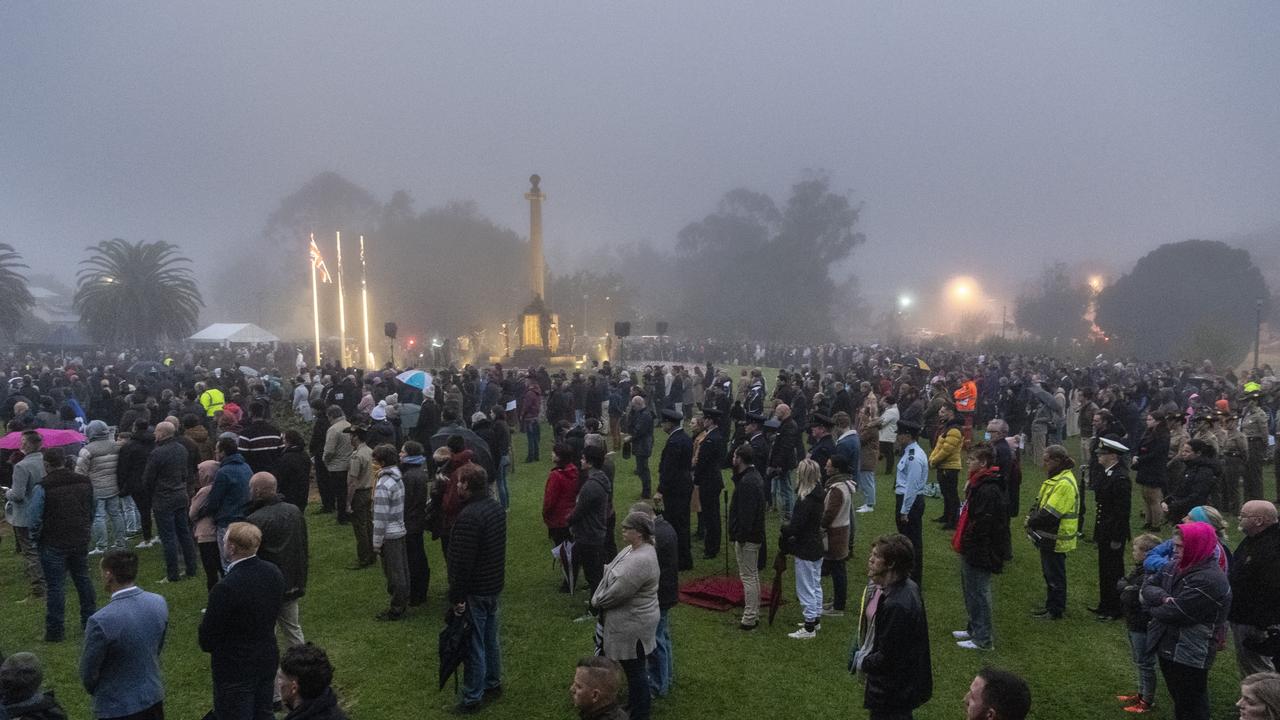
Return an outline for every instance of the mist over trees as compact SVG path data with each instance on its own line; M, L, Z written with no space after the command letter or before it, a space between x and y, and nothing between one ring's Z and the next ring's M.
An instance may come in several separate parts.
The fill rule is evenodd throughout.
M1271 295L1260 271L1247 252L1216 241L1192 240L1162 245L1140 259L1130 272L1102 291L1097 300L1096 322L1120 347L1142 357L1158 359L1179 358L1194 361L1209 359L1219 367L1234 366L1242 361L1253 345L1258 300L1262 302L1263 318L1270 312Z
M635 334L650 334L656 321L669 321L672 334L742 340L808 341L832 337L838 316L842 333L861 306L855 278L832 279L832 269L866 239L855 230L859 211L846 196L830 191L828 178L817 174L794 184L783 206L762 193L740 188L726 193L714 212L680 230L673 251L646 245L600 247L547 274L547 305L560 315L562 336L568 338L571 323L577 333L600 335L611 331L614 320L632 320ZM482 343L500 351L501 339L493 335L500 321L510 321L531 299L527 285L528 242L526 237L487 218L473 202L454 201L419 211L408 192L398 191L384 204L360 186L335 173L325 171L284 197L266 222L261 236L232 258L212 292L219 319L259 322L291 338L311 335L308 239L313 232L328 269L337 274L335 231L342 231L348 335L355 336L359 328L359 234L366 235L371 327L393 319L405 334L434 333L456 335L488 331ZM319 286L325 336L336 335L337 285Z
M1054 345L1069 343L1074 339L1083 340L1087 337L1090 329L1089 323L1084 317L1088 307L1090 290L1086 283L1073 280L1066 263L1058 262L1045 266L1036 282L1031 283L1018 295L1015 305L1015 321L1020 328Z
M28 268L17 251L7 243L0 243L0 331L8 340L13 341L35 303L34 298L29 290L26 274L22 271Z

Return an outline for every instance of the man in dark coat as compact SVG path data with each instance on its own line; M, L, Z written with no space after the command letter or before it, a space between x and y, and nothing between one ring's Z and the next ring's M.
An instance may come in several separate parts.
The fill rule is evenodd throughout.
M678 566L680 570L692 569L693 565L691 550L690 513L693 486L691 473L693 448L691 439L682 427L683 416L672 409L662 411L662 427L669 435L661 455L656 499L662 503L663 515L671 524L677 534Z
M754 463L754 452L751 446L745 444L738 447L733 456L733 473L734 491L731 498L728 514L728 535L733 547L744 592L744 609L739 625L744 630L751 630L758 626L760 593L759 578L759 554L765 539L765 505L762 479Z
M153 539L152 528L151 498L154 488L147 487L143 479L143 474L151 451L156 444L148 420L140 418L133 423L131 436L120 448L117 463L117 481L120 497L131 498L136 506L138 513L143 541L136 547L143 548L152 546L157 540Z
M997 455L994 446L976 445L970 452L969 475L965 490L965 503L961 512L961 522L953 539L953 546L962 556L961 577L968 622L966 630L953 633L958 645L965 649L990 650L992 645L991 579L993 574L1001 573L1009 552L1010 540L1009 519L1000 466L995 465Z
M250 480L250 504L246 521L257 527L262 535L257 557L273 564L280 570L285 582L285 590L277 625L288 646L301 644L306 640L300 624L298 601L305 593L309 569L308 532L303 512L279 494L277 480L269 473L255 473Z
M830 417L816 412L810 416L810 429L813 440L808 457L819 465L824 485L827 479L826 472L827 460L836 452L835 443L831 433L834 423Z
M31 537L39 549L40 560L47 588L46 597L45 642L61 642L64 638L65 597L64 590L65 575L70 574L77 591L80 608L80 626L84 625L96 609L96 598L88 572L88 548L94 509L92 485L87 476L77 474L66 466L64 450L56 447L43 450L46 473L43 482L34 486L30 502Z
M1097 438L1096 454L1100 470L1092 476L1095 494L1094 540L1098 551L1099 604L1089 610L1105 621L1123 616L1123 607L1120 601L1118 583L1124 576L1124 546L1130 537L1131 483L1127 470L1120 461L1121 456L1127 453L1128 448L1117 440L1107 437Z
M769 478L773 484L771 490L774 500L774 505L779 509L784 523L788 521L795 502L795 493L790 483L791 472L795 469L803 452L799 427L791 415L791 408L785 404L779 404L774 411L776 419L780 424L769 459Z
M267 472L272 469L285 447L283 436L280 430L267 419L267 404L255 400L249 404L249 421L237 438L239 451L253 472Z
M430 577L430 565L425 551L424 538L427 527L427 507L431 482L424 467L426 462L423 446L416 441L410 440L405 443L401 451L399 467L404 488L404 520L406 531L406 549L409 577L409 605L416 607L426 602Z
M693 482L697 486L702 510L699 515L700 527L705 531L704 542L704 559L713 559L718 556L721 540L721 520L720 495L724 487L722 469L727 450L727 441L719 425L723 417L721 411L704 406L702 414L704 433L694 452Z
M649 461L653 448L654 415L646 406L645 398L637 396L631 399L630 427L627 429L631 439L632 451L636 464L636 474L641 482L641 498L648 499L651 495L651 479Z
M155 431L156 444L149 456L144 471L144 485L154 489L152 508L163 547L168 582L180 581L179 554L183 559L187 577L197 577L198 556L189 526L187 485L188 460L186 448L175 438L176 430L172 424L166 421L157 424Z
M464 666L463 694L456 710L466 713L475 712L486 696L501 692L501 663L498 621L499 601L505 579L506 514L500 504L487 493L487 475L476 464L467 464L458 471L457 486L465 504L452 526L446 561L449 581L448 599L456 614L470 613L473 637Z
M257 527L247 522L234 522L227 528L224 544L229 567L226 574L210 591L206 610L198 630L200 648L211 655L214 715L218 718L271 718L274 681L279 656L274 632L286 589L284 577L276 565L256 557L263 536Z
M1266 638L1268 628L1280 625L1280 523L1275 505L1267 501L1254 499L1243 503L1238 524L1245 537L1237 547L1229 565L1229 575L1232 597L1228 618L1231 626L1238 668L1242 678L1252 673L1273 671L1275 659L1260 652L1256 643Z

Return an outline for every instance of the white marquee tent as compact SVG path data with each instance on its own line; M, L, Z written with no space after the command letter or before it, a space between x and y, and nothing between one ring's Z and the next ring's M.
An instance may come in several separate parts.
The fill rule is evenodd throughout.
M187 338L191 342L223 345L238 344L271 343L279 342L280 338L256 325L249 323L215 323Z

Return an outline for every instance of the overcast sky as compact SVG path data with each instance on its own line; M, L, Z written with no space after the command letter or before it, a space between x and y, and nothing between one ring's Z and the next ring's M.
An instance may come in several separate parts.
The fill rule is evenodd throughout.
M409 190L419 208L469 198L498 222L527 233L526 177L536 171L544 177L546 242L553 259L593 243L648 241L669 246L680 227L712 210L722 192L739 185L763 190L781 201L807 168L822 168L865 209L860 228L869 239L852 264L871 294L908 290L963 265L988 286L1020 281L1047 260L1111 260L1119 270L1161 242L1248 232L1280 223L1280 2L833 2L470 3L53 2L9 0L0 7L0 235L38 268L70 276L86 245L112 237L176 242L197 260L215 262L222 244L256 237L279 200L321 170L335 170L385 201L396 188Z

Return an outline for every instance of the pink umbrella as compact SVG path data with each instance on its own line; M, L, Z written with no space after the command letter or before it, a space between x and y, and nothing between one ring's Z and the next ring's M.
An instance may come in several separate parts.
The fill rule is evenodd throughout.
M45 447L56 447L83 443L87 440L84 435L74 430L62 429L51 429L39 428L35 431L41 436ZM0 449L18 449L20 446L22 431L15 431L9 433L0 439Z

